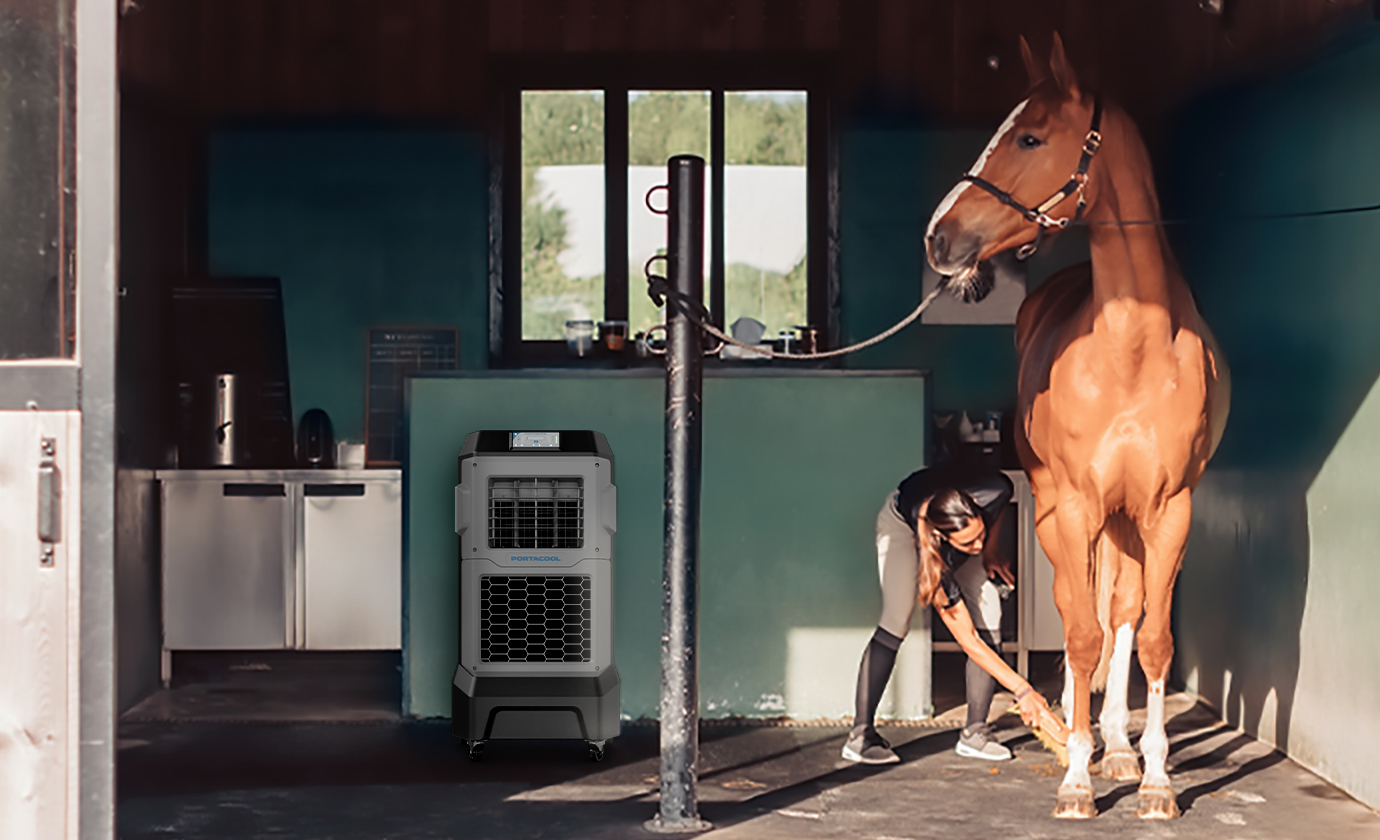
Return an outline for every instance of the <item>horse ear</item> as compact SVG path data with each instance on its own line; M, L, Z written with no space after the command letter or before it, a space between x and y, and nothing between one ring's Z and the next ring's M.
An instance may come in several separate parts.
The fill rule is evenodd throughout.
M1048 76L1047 66L1036 59L1024 35L1019 38L1020 53L1029 79L1029 88L1033 89Z
M1059 88L1075 101L1080 98L1078 82L1075 72L1067 57L1060 35L1056 31L1053 36L1053 44L1050 59L1050 67L1053 74L1053 78Z

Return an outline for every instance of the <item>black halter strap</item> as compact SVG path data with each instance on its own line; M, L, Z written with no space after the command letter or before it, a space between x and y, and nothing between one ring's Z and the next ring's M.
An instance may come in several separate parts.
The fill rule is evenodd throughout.
M1018 259L1026 259L1036 251L1041 244L1046 228L1064 229L1072 222L1081 221L1086 205L1085 191L1090 164L1101 145L1100 123L1102 114L1101 98L1097 95L1094 99L1094 105L1090 128L1085 138L1077 168L1066 184L1042 203L1032 208L1024 205L1008 192L974 174L965 174L960 180L969 182L991 194L1003 204L1017 211L1028 221L1037 225L1036 240L1021 247L1017 253ZM1051 218L1048 213L1075 193L1077 197L1077 206L1074 217Z

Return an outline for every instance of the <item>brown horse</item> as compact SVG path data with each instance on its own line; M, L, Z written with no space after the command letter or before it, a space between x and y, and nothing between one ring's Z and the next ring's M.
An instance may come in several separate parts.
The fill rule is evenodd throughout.
M1137 811L1141 818L1174 818L1179 812L1166 770L1168 743L1164 728L1164 690L1173 651L1170 623L1171 597L1190 527L1191 495L1223 433L1229 405L1229 374L1219 348L1199 313L1159 225L1122 223L1160 218L1148 151L1126 112L1081 90L1057 34L1048 67L1036 63L1023 39L1020 46L1031 78L1030 96L1013 110L969 173L936 209L925 238L929 262L958 285L981 283L983 261L1010 248L1032 252L1046 230L1057 230L1074 221L1088 225L1091 262L1057 273L1027 298L1018 314L1019 385L1016 445L1035 494L1037 535L1055 569L1054 597L1064 623L1067 660L1064 708L1073 732L1069 742L1070 766L1058 792L1055 817L1084 818L1096 815L1088 767L1094 748L1090 723L1090 691L1107 689L1100 725L1106 747L1101 774L1120 780L1140 779L1140 765L1127 737L1127 687L1133 635L1148 682L1147 722L1140 744L1146 762Z

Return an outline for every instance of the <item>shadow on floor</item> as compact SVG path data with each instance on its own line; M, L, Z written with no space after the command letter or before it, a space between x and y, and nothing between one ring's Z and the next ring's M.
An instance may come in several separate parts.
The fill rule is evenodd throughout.
M291 660L249 662L273 669L232 670L233 657L215 665L185 663L184 678L154 706L143 704L120 721L118 837L125 840L275 837L284 840L331 838L651 838L642 823L656 813L659 784L659 733L655 724L627 723L601 763L591 763L583 741L490 741L480 762L472 762L445 722L366 716L382 709L375 678L385 681L389 664L382 660L331 676L322 662L307 663L293 679ZM1049 815L1062 770L1014 716L1001 717L995 729L1017 758L999 765L959 757L953 752L961 706L930 726L882 726L903 760L899 765L855 766L839 758L848 726L772 726L706 721L701 726L697 791L700 815L714 823L711 838L944 837L948 840L1036 834L1073 838L1138 838L1146 827L1133 817L1136 786L1095 780L1099 818L1082 824L1055 823ZM1252 837L1351 836L1380 840L1380 817L1254 739L1221 725L1211 710L1180 693L1168 702L1171 774L1185 817L1174 827L1180 836L1216 837L1225 825L1254 825ZM961 699L961 680L937 662L936 698ZM348 697L371 698L344 721L312 720ZM1132 712L1132 731L1143 725L1144 711ZM286 719L253 719L276 708ZM276 693L275 706L255 703ZM211 687L244 689L214 694Z

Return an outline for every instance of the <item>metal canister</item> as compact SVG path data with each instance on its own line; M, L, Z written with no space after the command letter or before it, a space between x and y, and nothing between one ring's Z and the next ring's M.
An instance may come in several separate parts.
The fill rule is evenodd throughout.
M237 455L236 396L236 376L231 373L217 374L215 380L214 403L214 426L212 442L212 463L217 466L235 466L238 461Z

